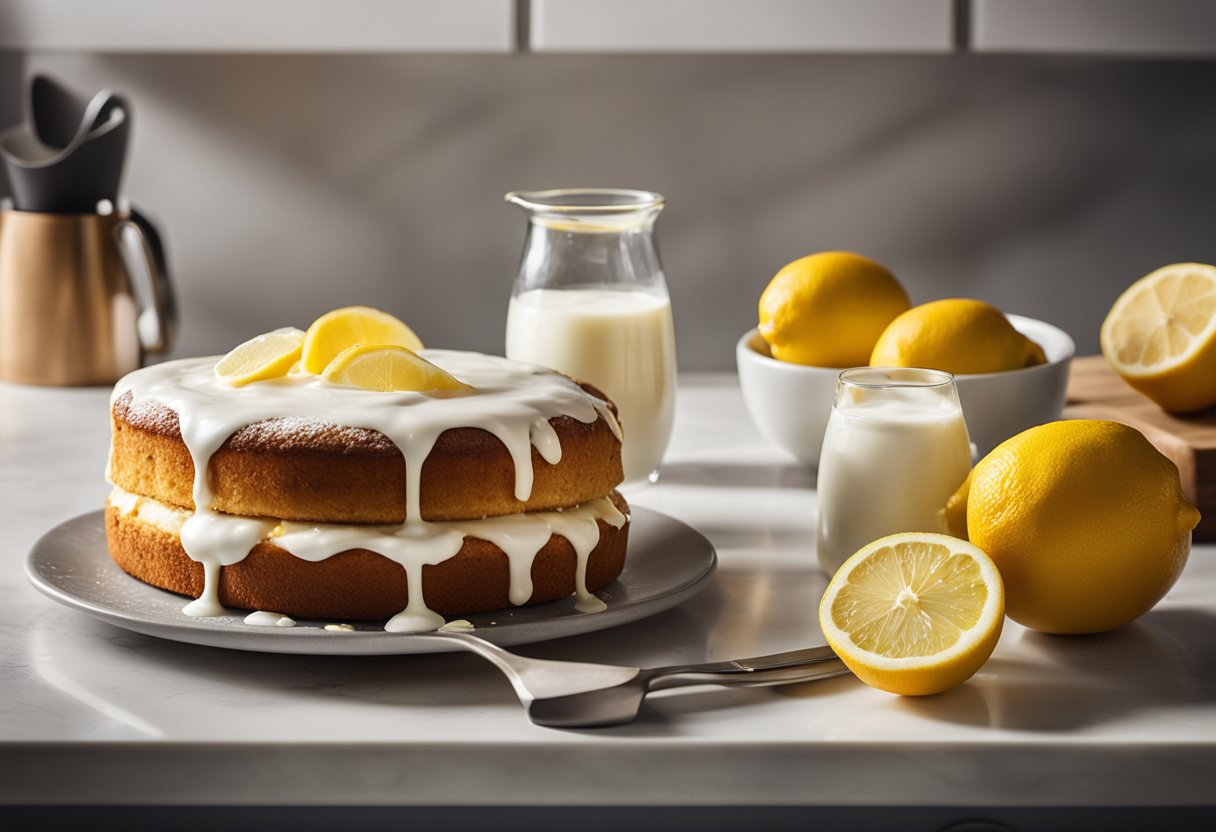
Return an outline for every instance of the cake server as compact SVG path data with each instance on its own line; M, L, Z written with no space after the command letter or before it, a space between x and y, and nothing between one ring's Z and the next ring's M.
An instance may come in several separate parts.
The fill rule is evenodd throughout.
M623 724L634 720L646 695L651 691L693 685L768 686L803 682L850 673L829 647L823 646L757 657L716 662L649 668L538 659L520 656L479 637L461 631L437 631L424 636L445 639L494 663L510 680L530 719L536 724L552 727L590 728Z

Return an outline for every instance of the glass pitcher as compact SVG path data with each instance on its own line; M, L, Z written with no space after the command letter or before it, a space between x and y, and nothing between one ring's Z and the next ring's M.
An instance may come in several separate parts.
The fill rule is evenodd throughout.
M654 223L665 202L661 195L648 191L609 189L563 189L507 193L506 200L528 211L527 238L509 306L506 333L506 355L512 359L547 366L597 386L617 405L623 432L622 457L626 482L655 481L673 426L676 368L674 333L670 301L654 235Z
M902 532L947 532L943 507L969 474L972 459L971 446L952 374L930 369L865 367L846 370L839 375L834 404L825 433L818 471L818 517L817 554L822 568L830 577L855 551L881 537Z

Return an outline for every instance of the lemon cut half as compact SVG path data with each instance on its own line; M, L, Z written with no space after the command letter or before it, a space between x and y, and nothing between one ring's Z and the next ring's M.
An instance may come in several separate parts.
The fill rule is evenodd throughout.
M256 381L285 376L300 358L305 336L305 332L293 327L286 327L259 335L237 346L217 362L214 369L215 375L221 380L233 386L242 386Z
M1182 413L1197 411L1216 404L1216 266L1197 263L1179 263L1160 268L1132 284L1115 302L1100 329L1100 343L1103 354L1116 372L1129 384L1168 411Z
M929 533L903 533L882 538L865 546L847 560L830 581L819 608L820 625L829 644L855 675L871 686L901 695L927 695L949 690L970 678L989 658L999 638L1004 618L1004 592L1000 575L993 561L974 544L944 535Z
M322 377L327 382L359 387L377 392L410 391L426 392L435 391L462 392L472 391L471 387L409 349L397 345L367 344L350 347L335 357L325 369Z

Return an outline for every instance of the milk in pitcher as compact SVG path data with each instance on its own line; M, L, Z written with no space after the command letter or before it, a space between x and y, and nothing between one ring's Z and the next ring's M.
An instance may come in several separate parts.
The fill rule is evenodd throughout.
M675 345L670 301L664 296L644 292L601 289L535 289L513 297L509 305L506 338L506 355L513 359L547 366L596 385L617 405L624 435L622 458L626 481L642 480L658 468L672 430L675 407Z

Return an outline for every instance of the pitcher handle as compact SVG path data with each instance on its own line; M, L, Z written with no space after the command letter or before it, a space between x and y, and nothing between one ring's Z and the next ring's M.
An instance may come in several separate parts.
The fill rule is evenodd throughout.
M140 310L138 327L141 344L146 353L163 354L171 349L175 341L178 321L177 308L163 243L160 235L154 224L142 213L132 206L128 211L127 221L120 226L132 229L138 241L139 249L144 258L149 279L146 293L151 303L144 309ZM152 326L144 323L149 315L153 321Z

